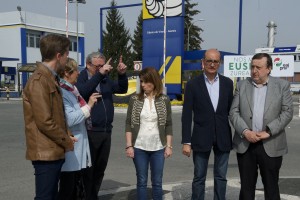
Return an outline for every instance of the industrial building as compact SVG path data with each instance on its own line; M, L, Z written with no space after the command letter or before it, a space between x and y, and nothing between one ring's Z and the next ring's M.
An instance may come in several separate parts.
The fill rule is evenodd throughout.
M85 47L84 28L84 23L69 20L62 18L53 17L19 10L19 11L8 12L0 13L0 88L9 87L12 91L16 91L16 93L20 93L25 85L30 74L34 70L36 61L41 61L41 57L39 47L40 38L45 35L53 33L55 34L68 35L71 42L69 57L76 59L78 59L79 66L84 66L84 60L85 56L84 51Z

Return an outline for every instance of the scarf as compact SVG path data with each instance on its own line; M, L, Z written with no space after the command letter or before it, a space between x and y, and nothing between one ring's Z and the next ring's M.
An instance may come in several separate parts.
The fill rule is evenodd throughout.
M75 85L71 86L72 85L63 79L60 79L60 87L67 90L68 91L69 91L76 97L78 102L81 108L82 107L87 105L87 103L86 102L80 94L76 86ZM91 116L90 118L89 116L86 120L86 126L88 130L90 130L92 126Z

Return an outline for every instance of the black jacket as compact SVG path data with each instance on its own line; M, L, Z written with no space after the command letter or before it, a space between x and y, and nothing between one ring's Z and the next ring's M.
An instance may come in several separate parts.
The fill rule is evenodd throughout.
M193 79L188 82L185 89L184 102L182 116L182 143L191 143L193 150L203 152L210 151L213 145L217 147L222 151L230 151L232 148L232 136L228 116L233 97L233 84L232 80L219 74L219 98L216 113L213 107L205 82L204 75L201 75ZM192 121L193 123L193 130L192 127Z
M92 131L96 131L105 132L111 133L114 114L114 110L112 94L117 93L126 93L128 89L128 79L126 74L118 76L118 81L113 81L107 76L103 75L98 72L90 79L88 79L88 72L85 68L80 74L77 81L76 86L84 99L87 103L92 93L97 92L96 89L97 86L100 82L100 87L102 98L97 100L99 101L94 105L91 111L92 125Z

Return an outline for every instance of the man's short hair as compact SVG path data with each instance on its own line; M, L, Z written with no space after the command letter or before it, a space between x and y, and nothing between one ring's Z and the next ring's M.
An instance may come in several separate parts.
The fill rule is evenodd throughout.
M47 35L42 37L40 41L40 50L42 58L42 61L49 61L55 58L56 54L59 53L62 55L69 50L70 42L70 40L66 37L61 35L55 34L49 34Z
M93 52L89 54L88 55L86 58L86 63L92 63L92 59L95 58L101 58L105 60L106 58L105 57L101 52L97 51L98 52Z
M252 61L257 59L261 59L265 57L266 59L267 57L267 68L270 68L272 71L273 65L272 59L270 55L266 53L258 53L256 54L252 57Z

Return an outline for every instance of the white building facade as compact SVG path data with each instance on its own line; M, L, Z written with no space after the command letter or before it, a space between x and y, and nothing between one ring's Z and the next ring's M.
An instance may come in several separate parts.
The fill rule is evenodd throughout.
M5 62L2 67L9 66L7 67L16 67L16 72L15 77L11 77L12 81L15 85L15 90L18 91L24 87L29 77L29 73L25 72L18 73L18 69L22 66L32 63L36 63L36 61L41 61L39 45L40 38L45 35L54 33L55 34L67 35L71 42L69 57L73 58L78 61L79 66L84 66L84 61L85 55L84 51L85 47L84 28L84 23L68 20L61 18L52 17L23 11L15 11L11 12L0 13L0 57L14 58L18 58L19 61L10 61L8 66ZM4 76L0 74L0 82ZM77 30L77 24L78 26L78 33ZM77 43L77 37L78 39L78 46Z

